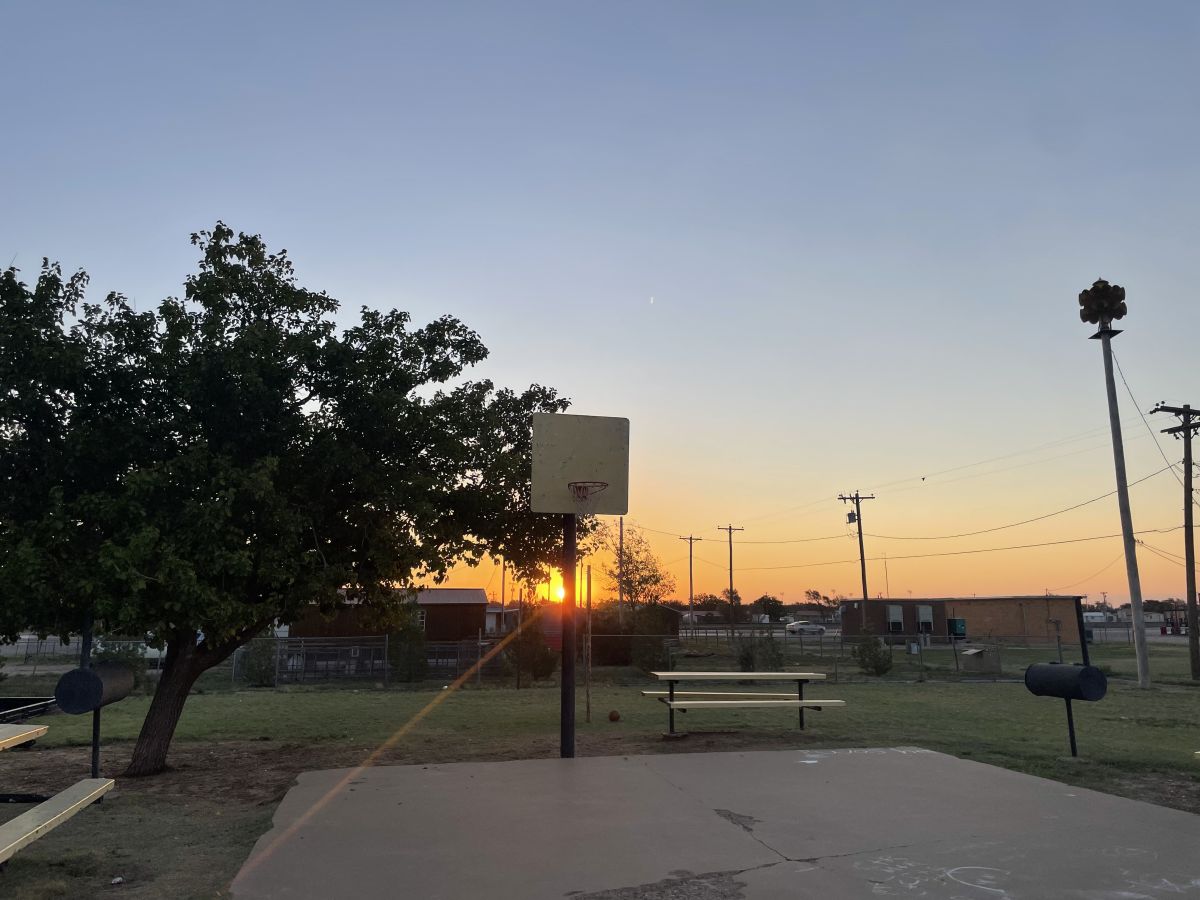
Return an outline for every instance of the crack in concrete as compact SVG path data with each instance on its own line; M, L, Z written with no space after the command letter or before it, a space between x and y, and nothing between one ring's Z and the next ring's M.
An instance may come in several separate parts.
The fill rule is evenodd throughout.
M738 826L748 833L753 833L753 826L761 821L752 816L740 814L731 810L718 808L713 810L716 814Z

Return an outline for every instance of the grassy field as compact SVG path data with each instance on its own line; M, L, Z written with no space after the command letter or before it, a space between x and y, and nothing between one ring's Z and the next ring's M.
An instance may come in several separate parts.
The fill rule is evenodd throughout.
M24 900L109 896L113 877L122 876L121 894L133 897L220 897L297 773L303 770L353 765L433 705L379 760L387 764L540 757L557 755L558 688L543 686L521 691L497 688L445 690L314 689L204 692L189 699L172 752L172 771L150 779L123 779L101 807L91 809L17 856L0 879L0 895ZM846 699L847 707L809 715L809 729L798 733L791 713L764 710L693 713L679 717L680 727L695 730L686 741L664 743L665 714L661 705L641 697L633 671L606 672L592 692L593 722L584 722L584 697L579 695L579 755L600 755L805 747L918 745L1058 780L1200 812L1200 702L1197 690L1166 685L1143 692L1116 681L1104 702L1075 705L1082 760L1068 758L1062 702L1031 696L1014 683L906 683L898 680L828 684L809 689L809 695ZM51 731L34 749L0 755L5 791L55 790L87 774L90 717L51 716ZM105 710L103 769L119 776L149 702L139 695ZM38 693L39 684L15 677L0 684L5 694ZM19 813L24 807L0 808L0 819ZM617 723L608 720L610 709L621 713Z

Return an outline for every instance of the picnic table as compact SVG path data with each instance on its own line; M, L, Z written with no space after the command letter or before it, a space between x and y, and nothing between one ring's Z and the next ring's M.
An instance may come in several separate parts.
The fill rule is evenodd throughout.
M678 671L649 673L668 686L666 691L642 691L643 696L655 697L668 707L668 737L676 736L674 714L677 709L682 712L697 708L726 709L749 708L796 708L800 730L805 728L804 712L806 708L819 710L828 707L845 706L845 700L814 700L804 698L804 685L810 682L826 680L826 674L806 672L705 672ZM795 683L795 693L742 692L734 691L676 691L676 684L691 682L719 682L724 681L751 681L771 683Z

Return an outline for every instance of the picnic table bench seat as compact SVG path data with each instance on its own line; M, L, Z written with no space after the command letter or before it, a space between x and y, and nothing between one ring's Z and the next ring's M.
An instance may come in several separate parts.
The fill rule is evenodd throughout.
M90 779L80 781L13 819L0 826L0 867L4 864L18 851L71 818L78 812L99 799L114 786L114 780L102 778Z

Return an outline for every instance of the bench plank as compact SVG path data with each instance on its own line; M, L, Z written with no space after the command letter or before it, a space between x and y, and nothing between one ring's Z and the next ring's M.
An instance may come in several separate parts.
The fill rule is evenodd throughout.
M665 701L667 705L675 709L700 708L813 708L844 706L847 701L839 700L761 700L757 701L739 700L701 700Z
M0 826L0 864L5 863L17 852L67 820L111 790L115 783L111 778L84 779L28 811Z
M674 697L693 698L701 698L708 697L712 698L743 699L796 699L796 692L784 693L761 692L687 691L674 691ZM643 690L641 694L648 697L665 698L670 696L670 691L649 691Z
M823 673L789 672L709 672L671 671L669 672L653 672L649 673L662 681L803 681L811 681L824 680L828 677Z
M1 724L0 729L0 750L8 749L36 739L47 733L49 727L42 725L31 726L25 725Z

